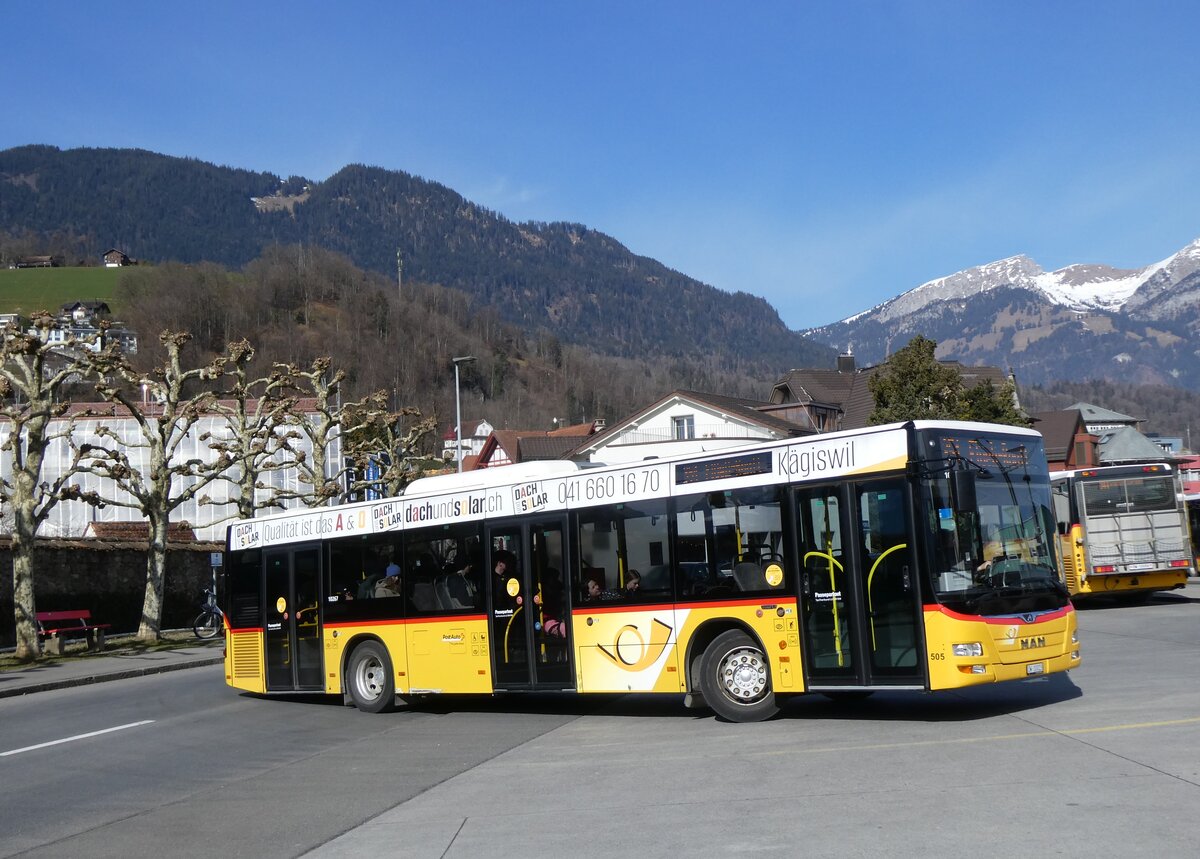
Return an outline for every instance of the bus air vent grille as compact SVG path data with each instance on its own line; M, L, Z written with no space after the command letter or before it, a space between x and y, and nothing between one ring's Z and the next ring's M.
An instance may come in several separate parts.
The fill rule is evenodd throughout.
M262 672L260 641L257 635L236 635L231 637L233 677L237 679L255 679L261 676Z

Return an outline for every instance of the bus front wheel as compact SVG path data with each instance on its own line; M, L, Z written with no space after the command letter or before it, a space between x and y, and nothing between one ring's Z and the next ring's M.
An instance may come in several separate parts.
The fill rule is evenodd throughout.
M390 659L383 645L374 641L367 641L357 646L352 653L347 666L350 695L355 706L362 711L372 713L391 711L395 704L395 689Z
M738 630L729 630L716 637L705 650L701 671L700 686L706 703L720 717L733 722L750 722L768 719L779 711L770 682L770 668L765 654L759 645L745 632Z

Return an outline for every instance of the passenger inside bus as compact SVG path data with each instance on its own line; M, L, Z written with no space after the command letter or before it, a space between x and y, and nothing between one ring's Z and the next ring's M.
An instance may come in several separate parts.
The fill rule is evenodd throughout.
M594 602L610 600L619 598L619 595L605 589L603 571L592 569L586 582L586 588L584 599L587 602Z
M374 598L397 597L402 595L399 571L397 570L396 574L379 578L374 585L373 594Z
M565 622L565 611L563 587L561 574L555 567L548 567L543 577L541 593L535 596L535 602L539 605L542 627L547 635L559 638L565 638L567 634L567 628Z
M447 589L450 599L455 603L457 608L473 608L478 606L477 597L478 592L477 577L477 571L481 565L477 558L471 557L461 568L456 570L447 577Z
M513 609L523 602L518 594L514 595L508 593L508 580L513 579L519 582L519 573L517 560L514 554L506 550L501 550L493 554L494 561L493 578L493 608L498 611L502 610Z
M357 586L356 591L357 598L362 599L369 599L375 595L375 590L380 581L386 576L385 572L377 568L370 572L365 569L362 571L362 577Z

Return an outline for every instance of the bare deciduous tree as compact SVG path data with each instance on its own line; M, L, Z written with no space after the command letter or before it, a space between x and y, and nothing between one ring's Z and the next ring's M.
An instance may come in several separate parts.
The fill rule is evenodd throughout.
M277 365L267 376L251 378L249 367L255 353L253 346L244 339L229 345L226 356L218 360L229 383L214 403L213 410L225 418L227 432L222 434L206 433L200 437L212 449L227 456L233 467L219 479L235 487L230 500L236 508L228 518L252 518L258 509L283 507L273 490L263 499L261 491L272 489L262 481L264 473L285 467L273 457L278 444L277 430L287 423L286 418L296 406L296 399L284 395L292 385L292 378ZM220 503L205 495L200 503Z
M430 458L424 447L437 424L433 417L423 417L418 409L411 406L388 412L386 392L375 392L362 402L343 411L344 421L358 429L344 436L344 452L354 463L358 477L349 486L351 492L373 490L385 497L395 497L424 470L424 463ZM368 477L366 473L372 464L378 471L378 477Z
M0 450L11 456L12 470L0 479L0 501L11 515L14 615L17 660L32 660L41 655L37 635L34 586L37 531L57 502L71 498L98 502L71 480L75 470L66 468L60 476L48 482L41 478L47 450L55 439L71 436L70 421L54 423L66 413L69 404L57 401L60 390L81 373L86 365L81 359L84 349L94 344L71 337L51 345L48 334L56 322L48 312L40 311L32 317L32 331L23 331L11 324L0 331L0 418L7 424Z
M276 499L280 501L298 499L309 508L323 506L343 496L342 481L348 469L343 461L330 462L330 450L345 437L352 436L374 421L375 410L366 405L369 398L341 404L341 387L346 375L343 370L331 371L331 358L319 357L303 370L294 365L276 365L276 369L291 378L299 397L287 419L286 429L275 434L284 457L279 463L296 469L301 488L276 490ZM343 413L351 420L343 421Z
M96 431L102 444L71 442L76 447L80 470L110 479L121 494L103 501L108 504L136 509L146 517L149 525L146 588L138 639L153 640L160 636L166 561L168 525L173 511L197 495L232 464L228 452L218 451L212 459L180 456L181 448L200 418L211 414L216 396L210 385L223 374L224 366L219 360L203 367L184 369L182 353L191 336L183 332L163 331L159 338L167 357L149 374L136 373L124 357L110 351L93 357L93 371L106 380L95 387L102 399L125 408L137 431L126 436L103 424ZM144 388L150 402L140 403L131 392ZM145 452L145 470L130 455L133 451ZM186 393L197 382L200 388L197 394Z

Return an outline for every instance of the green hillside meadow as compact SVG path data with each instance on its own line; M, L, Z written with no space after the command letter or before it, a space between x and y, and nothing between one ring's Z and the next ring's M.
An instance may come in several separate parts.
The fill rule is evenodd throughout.
M53 267L55 268L0 269L0 312L19 312L26 314L39 310L57 311L65 304L77 301L106 301L115 317L121 311L113 302L113 295L122 269L99 267Z

